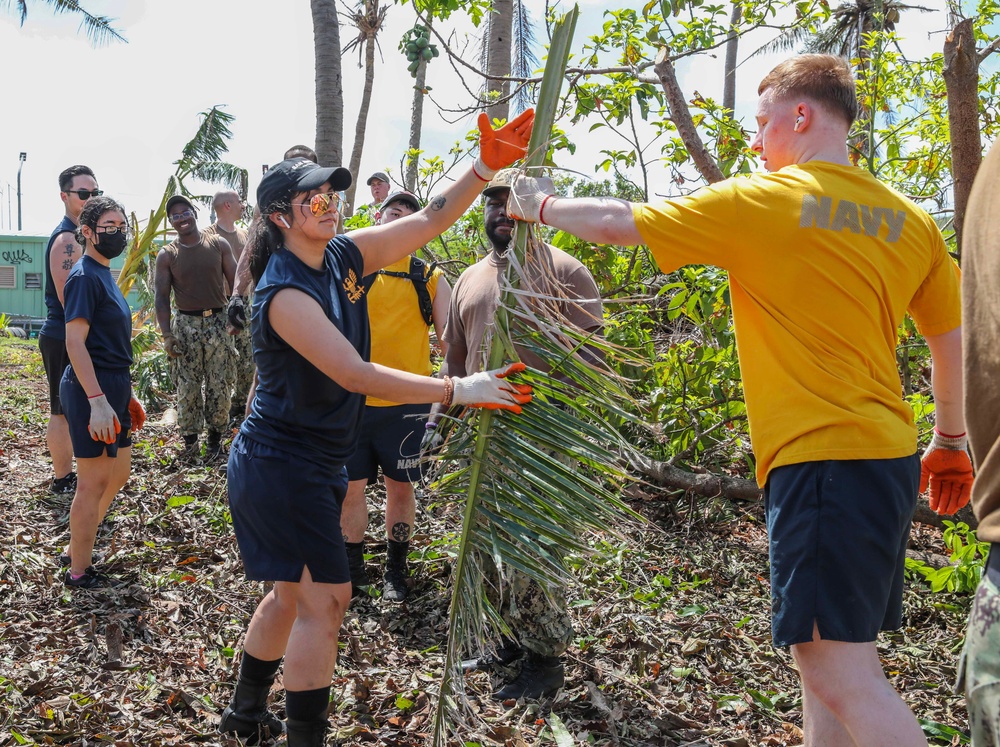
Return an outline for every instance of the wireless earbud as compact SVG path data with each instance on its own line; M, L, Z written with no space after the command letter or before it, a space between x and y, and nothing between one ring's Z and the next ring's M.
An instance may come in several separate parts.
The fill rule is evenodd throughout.
M795 121L793 128L793 131L798 131L804 119L801 115Z
M279 216L278 220L279 220L286 229L290 229L290 226L284 216Z

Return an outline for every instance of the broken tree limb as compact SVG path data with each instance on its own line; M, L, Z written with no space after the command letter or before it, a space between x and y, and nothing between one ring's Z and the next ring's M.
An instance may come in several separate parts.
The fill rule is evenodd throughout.
M633 469L656 484L670 490L676 490L708 498L722 497L732 501L749 502L762 498L763 492L754 481L727 475L720 475L708 472L697 473L681 469L664 462L657 461L643 455L638 455L631 460ZM978 522L970 507L966 506L952 516L942 516L933 511L928 505L926 496L920 495L912 520L940 528L944 528L944 521L964 522L974 529L978 526Z
M667 47L662 47L659 52L653 68L666 95L670 116L699 173L710 183L722 181L726 178L701 139L690 113L683 93L680 88L672 62L669 58Z

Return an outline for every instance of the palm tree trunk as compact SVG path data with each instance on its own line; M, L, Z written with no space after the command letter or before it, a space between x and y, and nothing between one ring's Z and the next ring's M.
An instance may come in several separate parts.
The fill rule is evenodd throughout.
M320 165L339 166L343 160L343 83L341 65L341 50L338 19L335 0L310 0L313 22L315 62L316 140L315 147Z
M487 50L487 73L490 77L486 83L487 102L496 96L501 100L487 106L486 111L491 120L495 119L506 120L509 115L508 97L510 92L510 82L506 80L499 80L495 78L508 78L511 70L511 38L513 23L514 0L493 0L493 8L490 20L489 34Z
M353 175L358 175L365 141L366 128L373 87L375 51L375 36L365 39L365 80L362 99L359 110L356 124L354 141L349 169ZM345 217L352 217L355 200L355 195L358 183L356 177L347 191L347 204L344 211ZM365 0L366 11L371 7L371 0Z
M973 18L963 20L954 27L945 39L943 76L946 85L952 157L954 216L953 222L958 252L961 252L964 217L974 179L982 159L982 147L979 120L978 85L978 74L979 62L973 28Z

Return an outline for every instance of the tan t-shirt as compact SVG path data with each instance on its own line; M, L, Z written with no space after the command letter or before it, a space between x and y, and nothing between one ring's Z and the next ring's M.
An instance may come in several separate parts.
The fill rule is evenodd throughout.
M225 290L225 277L223 267L223 252L225 244L218 234L202 231L200 242L193 246L181 246L177 240L163 249L166 254L171 275L175 306L178 310L191 311L218 308L223 308L227 305L228 297Z
M979 522L978 537L981 541L1000 542L1000 387L997 382L1000 371L1000 234L1000 144L994 144L979 170L968 205L963 228L962 276L965 420L971 449L977 472L972 491L972 505Z
M230 232L221 228L217 222L208 227L205 232L215 233L226 239L238 264L247 240L248 234L246 230L239 226L234 226L236 231ZM225 290L227 297L233 293L227 281L225 284Z
M572 325L586 331L593 330L603 325L603 309L598 288L590 272L579 260L551 245L542 244L525 259L527 280L520 286L546 297L542 299L531 299L532 306L547 305ZM508 266L507 258L492 250L488 256L463 272L457 281L452 295L448 321L443 334L444 340L458 351L465 349L466 375L483 370L489 351L482 349L487 325L493 321L500 298L503 275ZM517 355L528 366L544 370L545 366L534 354L518 346Z

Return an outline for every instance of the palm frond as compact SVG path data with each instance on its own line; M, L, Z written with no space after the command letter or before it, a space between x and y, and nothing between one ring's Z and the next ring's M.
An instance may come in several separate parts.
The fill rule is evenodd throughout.
M174 162L178 167L177 171L178 175L184 176L199 164L206 162L219 162L228 150L228 141L233 136L229 127L234 120L234 116L221 110L218 104L208 111L201 114L202 121L195 135L183 148L181 158Z
M460 732L475 725L460 666L464 654L486 651L489 641L511 633L492 600L502 598L506 575L512 570L546 587L565 588L573 583L566 562L569 557L591 554L595 532L615 533L624 521L640 520L620 499L632 448L616 426L624 422L641 423L626 386L605 362L610 356L623 354L614 346L573 326L559 311L567 295L544 270L533 227L518 223L506 273L501 282L501 304L483 343L492 369L506 359L518 358L518 351L532 353L542 361L545 371L527 371L523 378L534 386L535 400L519 414L468 409L461 418L451 420L441 460L462 466L444 475L435 486L441 498L465 501L463 527L456 555L448 640L433 729L434 746L461 743ZM578 11L575 7L556 25L545 71L526 166L537 167L544 160Z
M46 0L46 4L52 9L53 13L58 14L66 13L80 15L80 27L94 46L99 47L114 41L127 43L127 39L111 24L115 19L100 15L94 15L81 6L77 0ZM16 7L22 27L27 19L27 0L16 0ZM12 4L10 0L4 0L3 6L10 8Z

